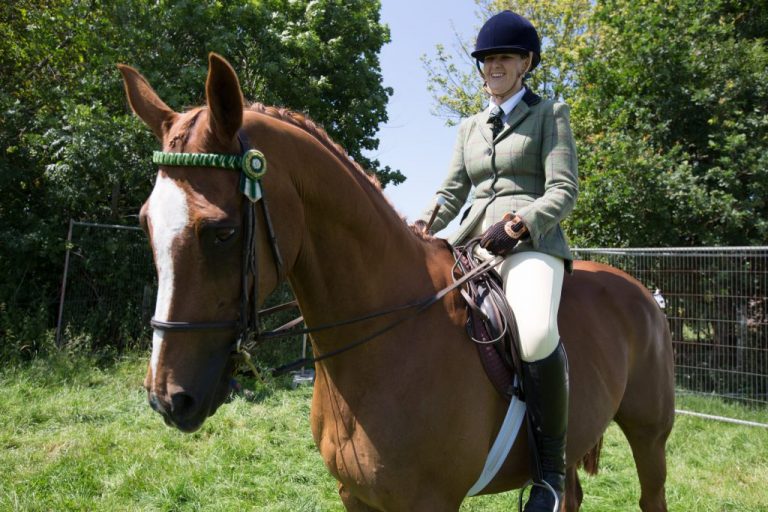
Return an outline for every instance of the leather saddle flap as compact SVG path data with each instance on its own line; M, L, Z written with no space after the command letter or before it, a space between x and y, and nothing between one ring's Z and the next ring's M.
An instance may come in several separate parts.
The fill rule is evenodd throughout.
M467 330L470 337L476 344L481 361L493 385L506 401L520 392L514 384L514 376L521 368L517 342L518 334L514 314L509 306L503 291L502 278L495 269L491 269L466 283L461 292L468 306ZM470 271L482 262L473 253L479 239L473 239L464 246L454 249L456 263L453 274L457 277Z

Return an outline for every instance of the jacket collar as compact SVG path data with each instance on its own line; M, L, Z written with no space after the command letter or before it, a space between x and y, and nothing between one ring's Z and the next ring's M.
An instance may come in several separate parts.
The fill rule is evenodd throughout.
M481 112L478 116L478 124L480 124L480 131L482 135L491 146L506 136L529 115L531 107L539 103L542 98L538 95L534 93L527 87L525 87L525 93L522 99L510 113L504 127L494 140L490 126L487 122L487 111Z
M533 92L526 86L525 89L526 91L522 99L522 102L525 102L529 107L535 105L541 101L541 97Z

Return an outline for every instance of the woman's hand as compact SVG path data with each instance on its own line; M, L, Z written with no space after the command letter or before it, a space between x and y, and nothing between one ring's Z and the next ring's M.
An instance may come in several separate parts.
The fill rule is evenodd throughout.
M528 234L527 228L523 223L521 218L517 215L505 214L503 220L496 223L487 230L480 241L480 246L484 248L494 255L506 256L517 244L522 237Z

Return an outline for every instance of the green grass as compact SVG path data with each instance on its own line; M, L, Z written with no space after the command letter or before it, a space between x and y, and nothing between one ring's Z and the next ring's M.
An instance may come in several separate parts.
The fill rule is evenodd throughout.
M197 433L187 436L165 426L159 416L149 409L141 385L145 362L144 356L131 355L110 363L64 354L3 367L0 376L0 511L60 511L67 510L100 511L342 511L333 479L328 475L311 439L309 427L310 389L258 388L256 400L237 399L226 405ZM671 511L768 511L768 430L679 416L668 447L669 476L667 494ZM628 447L619 430L614 425L607 432L599 475L583 478L586 512L637 510L639 487ZM768 424L768 411L752 411L710 399L686 397L677 406L713 414L732 415ZM467 500L461 511L514 511L516 493Z

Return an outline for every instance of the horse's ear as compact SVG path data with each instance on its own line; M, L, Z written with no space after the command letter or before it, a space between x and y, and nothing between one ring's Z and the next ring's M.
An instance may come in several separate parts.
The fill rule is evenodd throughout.
M237 76L231 65L222 57L214 53L209 54L209 70L206 85L206 92L208 104L210 111L210 125L212 133L224 144L230 143L242 125L244 101Z
M144 77L135 69L126 65L118 64L118 68L122 74L127 97L132 110L141 118L162 142L164 135L175 119L177 114L163 102Z

